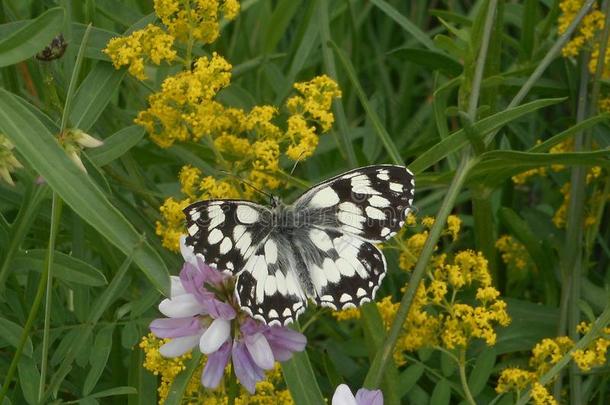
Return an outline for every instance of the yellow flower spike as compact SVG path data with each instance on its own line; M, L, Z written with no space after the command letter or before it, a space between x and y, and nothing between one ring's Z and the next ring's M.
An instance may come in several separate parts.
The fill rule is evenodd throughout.
M173 48L174 37L168 34L162 29L150 23L145 29L135 31L125 37L111 38L103 52L109 56L116 70L124 66L128 66L128 70L130 74L140 80L146 80L147 77L144 71L145 62L150 61L159 66L163 61L172 62L176 57L176 52Z
M536 377L534 373L518 368L506 368L500 372L500 374L496 388L496 392L500 393L504 393L515 390L516 391L524 391L528 386Z
M446 233L450 235L452 237L453 241L457 241L461 227L462 220L457 216L455 215L449 215L447 219L447 229Z
M531 395L532 395L531 399L535 405L556 405L557 403L553 396L549 392L543 385L538 382L534 382L532 388Z
M189 165L182 167L179 175L179 179L181 186L181 191L185 194L191 199L195 199L198 194L198 184L200 180L202 174L200 170Z
M177 201L170 196L163 204L160 208L160 211L163 221L156 221L156 234L162 237L162 243L164 247L172 251L177 252L179 251L179 238L184 232L184 216L182 210L192 202L188 199Z

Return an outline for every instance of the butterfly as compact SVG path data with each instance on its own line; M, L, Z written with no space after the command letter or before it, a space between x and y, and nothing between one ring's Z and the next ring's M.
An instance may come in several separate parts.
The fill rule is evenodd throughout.
M406 167L394 165L374 165L351 170L316 185L305 192L291 205L285 205L278 197L272 197L270 207L243 200L209 200L193 203L184 209L187 225L186 246L202 256L211 267L230 272L236 276L235 294L239 306L252 317L270 325L285 325L295 320L305 309L310 299L317 304L337 310L355 307L373 300L386 272L386 258L375 244L393 237L404 224L405 218L411 209L414 195L414 176Z

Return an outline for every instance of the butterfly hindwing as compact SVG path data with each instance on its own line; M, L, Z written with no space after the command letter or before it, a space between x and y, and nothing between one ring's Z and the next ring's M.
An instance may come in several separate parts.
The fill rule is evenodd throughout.
M239 272L264 238L268 235L270 228L271 211L266 207L246 201L236 200L210 200L193 203L184 209L187 221L187 233L186 244L193 247L194 252L203 255L206 263L221 270L229 270L234 273Z
M311 217L322 218L316 226L343 231L372 242L380 242L391 238L404 224L404 220L412 206L414 194L414 178L411 172L403 166L385 165L378 165L354 169L317 185L306 192L294 204L300 210L307 210L317 213Z
M305 293L302 288L296 272L296 261L292 249L281 249L280 242L281 238L276 235L270 235L259 247L249 259L243 269L238 275L236 286L236 295L240 307L253 317L271 325L285 325L294 321L300 313L304 312L307 301Z
M315 301L320 305L325 306L338 310L359 306L374 299L378 288L386 273L386 261L381 251L371 243L346 233L314 228L309 231L309 237L319 250L317 255L310 255L305 260L311 279L315 293Z

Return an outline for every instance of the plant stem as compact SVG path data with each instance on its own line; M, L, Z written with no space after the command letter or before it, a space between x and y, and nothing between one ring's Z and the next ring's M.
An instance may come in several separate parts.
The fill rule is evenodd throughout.
M62 201L56 193L53 193L52 204L51 222L48 248L43 275L43 278L46 273L46 287L45 310L42 348L41 361L41 371L39 383L38 400L41 401L43 396L46 379L48 360L49 340L51 316L52 299L53 261L56 237L58 232L61 214L62 205Z
M420 282L445 224L468 173L476 161L471 155L469 147L463 153L462 159L458 167L432 227L410 279L409 283L400 303L396 316L382 348L376 354L364 383L365 387L371 389L377 388L381 381L385 367L392 355L393 349L396 343Z
M236 376L233 365L231 365L231 371L228 382L227 383L228 387L227 388L227 405L233 405L235 404L235 400L238 394L238 388Z
M570 361L572 358L572 354L577 350L581 350L587 347L595 339L603 334L603 330L610 322L610 303L593 324L590 331L577 342L558 362L554 364L552 368L539 378L538 382L543 385L549 384L563 369ZM526 405L531 397L531 390L527 390L524 394L516 403L516 405Z
M466 401L472 405L476 405L476 402L473 397L469 388L467 380L466 371L466 353L465 348L460 349L458 364L461 384L464 391Z

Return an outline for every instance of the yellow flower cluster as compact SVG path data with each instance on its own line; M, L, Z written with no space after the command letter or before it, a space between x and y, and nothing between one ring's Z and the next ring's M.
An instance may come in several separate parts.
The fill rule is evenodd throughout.
M557 404L545 387L538 382L539 378L551 369L553 365L559 362L574 346L574 342L569 337L561 336L554 338L545 338L534 346L529 362L530 371L517 368L506 368L501 373L495 390L499 393L504 393L512 391L521 392L528 387L532 387L532 398L535 404ZM605 365L607 353L610 341L607 337L610 333L610 327L605 327L602 332L601 336L595 339L584 349L573 350L570 355L581 371L588 372L593 368ZM578 332L583 335L589 332L591 328L591 323L583 322L576 327Z
M23 167L19 161L16 158L13 152L14 146L10 140L4 135L0 133L0 178L7 183L12 186L14 186L14 183L10 174L10 173L15 171L15 170Z
M528 273L532 271L536 271L535 265L525 247L521 242L509 235L502 235L495 243L496 248L500 251L502 260L507 266L510 273Z
M155 375L160 377L160 382L158 387L159 405L164 403L173 382L177 375L185 369L185 362L192 357L190 353L176 358L164 358L159 351L159 347L169 340L156 338L152 333L142 337L139 347L144 351L145 355L144 367ZM276 363L275 368L268 373L265 380L259 381L256 385L256 392L252 395L241 388L238 396L235 400L235 405L273 405L278 403L292 405L294 403L289 392L285 387L280 365ZM226 405L228 401L226 387L222 385L216 390L203 389L200 379L206 360L202 360L201 364L197 367L187 385L181 404L194 404ZM230 368L227 368L224 382L229 376Z
M150 371L155 375L160 376L160 383L158 387L159 403L162 404L167 397L172 383L177 375L186 368L184 362L191 357L190 352L184 355L176 358L165 358L160 354L159 349L168 339L158 339L151 332L147 335L142 337L139 346L145 353L145 360L143 364L144 368Z
M173 48L174 38L158 27L150 23L146 28L136 31L125 37L114 38L110 40L103 52L109 56L115 68L118 69L124 66L128 66L129 73L140 80L145 80L147 77L144 71L145 63L149 61L159 66L162 61L172 62L177 56L176 52Z
M238 0L154 0L155 12L165 26L161 27L151 24L124 37L110 39L103 52L107 54L116 69L128 65L128 72L139 80L146 80L145 66L149 61L156 65L160 65L162 61L172 62L179 59L186 65L190 65L192 48L195 42L206 44L212 43L218 38L220 29L219 21L221 13L227 21L234 19L239 12L240 6ZM186 55L181 59L173 45L177 41L186 44Z
M204 44L208 44L213 42L218 38L220 29L219 22L221 12L226 20L232 20L236 17L240 10L240 6L238 0L154 0L154 6L155 12L166 27L170 35L183 42L192 41L198 41Z
M181 189L186 198L180 202L170 198L163 205L161 209L163 220L157 223L157 234L163 237L163 245L172 250L178 250L179 235L184 232L181 209L191 201L214 198L256 198L256 190L232 176L241 177L259 190L275 190L282 184L277 175L280 170L280 159L283 155L293 160L302 160L312 155L318 143L318 136L329 129L334 117L330 111L332 100L341 95L337 84L326 76L319 76L308 82L294 84L299 94L290 98L286 105L290 113L287 119L287 127L284 131L276 122L279 115L278 109L269 105L256 106L248 112L241 109L226 107L213 99L216 93L230 83L230 65L221 57L214 54L211 59L200 58L192 72L185 71L165 79L161 91L150 97L150 107L139 114L136 122L145 127L152 140L162 147L167 147L176 142L201 141L210 149L219 168L231 174L223 177L205 175L199 169L189 166L183 167L180 176Z
M499 292L492 287L487 261L479 251L463 250L452 255L442 254L433 257L427 273L427 279L419 285L407 318L404 324L394 352L395 361L400 365L405 363L405 352L411 352L424 347L442 346L447 349L464 349L472 339L483 339L487 345L492 346L496 341L495 327L508 325L510 321L504 301L499 299ZM420 222L420 232L410 236L406 236L406 231L401 232L397 238L401 251L399 266L406 271L410 271L416 262L434 219L426 216ZM389 328L400 305L392 301L392 297L386 297L376 303L386 328ZM453 240L457 239L461 222L458 216L452 216L444 233L450 236ZM476 287L476 305L469 305L460 301L460 291ZM351 319L359 317L359 311L354 309L332 313L339 320ZM407 222L416 223L414 218L410 217Z
M605 14L597 9L597 4L594 4L593 8L583 19L578 29L562 50L563 57L576 57L582 48L587 48L591 50L591 56L589 64L589 69L592 74L596 71L600 49L599 34L604 29ZM561 13L558 18L558 32L561 34L565 32L572 21L584 4L584 0L561 0L560 5ZM603 78L610 78L610 71L608 68L608 62L610 62L610 53L606 52L605 59Z

